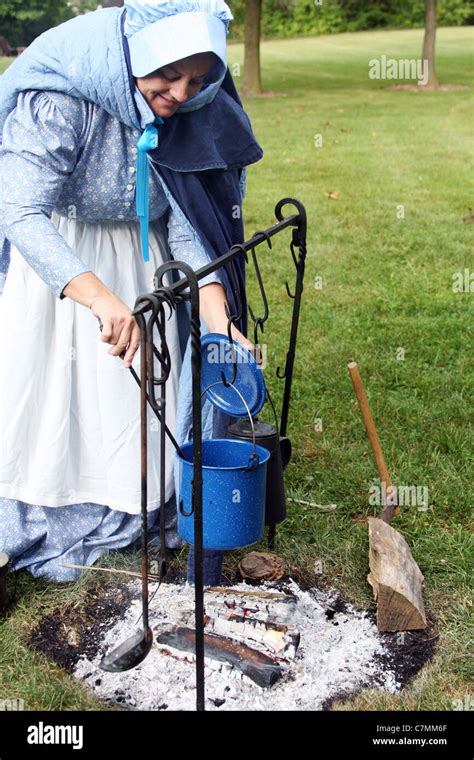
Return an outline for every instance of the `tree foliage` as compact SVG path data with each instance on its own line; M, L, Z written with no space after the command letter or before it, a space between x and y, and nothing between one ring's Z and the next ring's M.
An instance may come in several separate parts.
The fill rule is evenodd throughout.
M424 25L424 0L262 0L262 33L264 37L288 37L298 35L326 34L384 27L400 28ZM95 10L98 0L0 0L0 36L6 37L12 46L22 46L28 44L43 31L79 13ZM474 22L474 0L438 0L438 26L459 25ZM235 18L230 27L230 38L243 40L244 32L245 0L228 0ZM101 6L122 5L124 0L102 0Z
M400 28L423 27L425 16L425 0L346 0L263 0L262 21L262 33L264 37L285 37L357 31L378 28ZM474 2L470 0L438 0L438 26L455 26L474 22ZM229 0L235 20L230 26L230 37L236 39L243 39L245 0Z
M5 36L13 47L27 45L37 36L50 27L70 18L74 15L66 0L0 0L0 35Z

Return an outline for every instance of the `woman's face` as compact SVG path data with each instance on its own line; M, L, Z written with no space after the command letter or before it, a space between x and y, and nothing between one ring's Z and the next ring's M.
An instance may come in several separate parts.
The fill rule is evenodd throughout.
M214 53L206 53L197 54L174 62L163 67L142 78L135 78L138 88L147 101L155 115L163 117L169 117L178 109L179 105L197 94L203 86L205 77L216 60Z

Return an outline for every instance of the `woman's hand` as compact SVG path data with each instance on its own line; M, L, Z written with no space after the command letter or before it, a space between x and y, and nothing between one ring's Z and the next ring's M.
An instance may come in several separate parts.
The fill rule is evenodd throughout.
M200 288L200 308L201 314L210 332L220 333L227 336L227 329L228 319L225 311L226 297L224 287L219 283L211 283ZM254 344L249 340L232 324L231 329L232 337L252 354L261 368L262 365L262 358L260 350L255 348Z
M87 272L73 278L63 289L63 294L78 303L91 309L92 313L98 320L102 331L100 338L103 342L109 343L113 346L108 353L112 356L119 356L124 359L124 364L126 368L130 367L136 352L140 344L140 329L128 306L120 299L92 272Z
M254 357L258 365L262 368L262 358L260 349L257 347L249 340L232 324L231 327L231 332L233 339L234 339L248 350ZM217 330L213 330L213 332L219 332L227 335L227 317L225 323L221 329Z
M96 297L89 306L93 315L99 319L102 332L100 338L103 342L110 343L113 347L107 352L113 356L120 356L124 361L124 367L128 369L131 365L136 352L140 346L140 328L131 313L131 309L113 294Z

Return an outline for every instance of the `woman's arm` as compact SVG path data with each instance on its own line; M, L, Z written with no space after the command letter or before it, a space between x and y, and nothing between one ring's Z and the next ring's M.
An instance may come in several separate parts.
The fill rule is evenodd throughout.
M158 172L157 175L170 206L167 224L168 232L168 242L173 260L183 261L196 271L210 262L210 258L195 230L168 189L161 176ZM211 283L221 283L221 279L216 271L197 282L200 289Z
M210 259L202 244L188 221L165 186L164 190L170 202L171 209L168 222L168 239L173 259L187 262L195 271L208 263ZM214 272L199 281L200 313L209 331L227 335L227 327L228 319L225 311L226 297L226 291L217 273ZM234 338L250 351L254 351L254 346L233 324L231 330ZM262 362L257 358L259 364Z
M16 108L7 118L3 130L0 158L0 225L5 236L20 252L27 262L55 294L59 298L64 287L73 277L91 270L74 252L59 233L50 218L66 180L76 164L79 147L79 139L76 129L64 116L54 101L47 93L29 91L20 94Z
M159 174L158 175L164 191L170 205L170 210L168 222L168 240L173 258L187 262L195 271L210 262L208 255L192 226L186 218ZM226 291L216 271L206 277L199 281L200 297L200 313L209 331L227 335L227 329L228 319L224 308L227 302ZM250 351L254 352L255 346L233 324L231 330L233 337ZM241 195L243 200L245 194L246 180L246 171L244 167L240 180ZM257 360L260 365L262 360L257 356Z
M80 304L89 307L94 315L102 321L103 329L98 335L102 341L112 344L109 354L119 356L127 349L124 366L129 367L140 341L140 330L130 310L80 259L62 237L50 219L65 182L75 167L80 146L80 135L82 126L80 101L71 97L71 106L78 119L66 118L55 101L55 94L31 91L20 94L16 108L8 117L5 123L0 154L0 226L4 235L20 252L31 267L58 298L68 297Z
M228 319L225 310L225 305L227 301L224 287L221 284L215 283L204 286L200 290L200 312L210 332L220 333L227 336L227 329ZM254 344L249 340L232 324L231 329L232 337L254 354L258 364L262 365L262 360L260 352L256 352Z

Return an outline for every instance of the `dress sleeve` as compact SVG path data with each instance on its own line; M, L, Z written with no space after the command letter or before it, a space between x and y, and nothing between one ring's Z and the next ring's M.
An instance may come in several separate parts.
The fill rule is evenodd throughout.
M244 167L243 167L241 171L241 174L239 180L241 196L242 201L244 200L246 193L247 170L247 169L248 168Z
M211 259L201 242L196 232L193 227L187 219L166 186L160 176L160 181L170 206L168 221L167 225L168 229L168 241L173 258L178 261L183 261L191 266L194 272L209 263ZM221 278L214 272L199 281L199 288L214 282L222 284Z
M41 91L28 91L20 94L15 110L8 116L4 126L0 156L0 225L3 234L19 251L32 268L59 298L64 298L62 291L69 281L78 275L91 270L74 252L59 233L50 218L65 182L75 166L79 149L80 128L65 117L53 98Z

